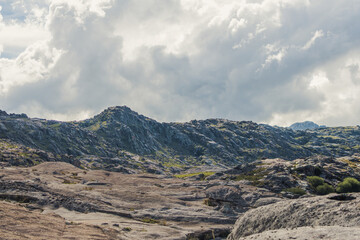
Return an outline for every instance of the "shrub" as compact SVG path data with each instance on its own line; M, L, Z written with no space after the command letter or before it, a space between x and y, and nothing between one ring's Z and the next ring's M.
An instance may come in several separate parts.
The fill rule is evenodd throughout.
M208 206L215 207L213 206L217 206L217 205L216 201L210 198L205 198L207 199L204 199L203 203Z
M140 220L145 223L155 224L159 224L164 226L168 225L167 224L165 220L160 220L149 218L144 218Z
M140 220L143 221L141 222L153 224L160 223L160 221L155 219L149 218L144 218Z
M292 187L294 188L290 188L284 189L285 192L289 192L296 195L302 195L306 194L306 191L305 190L298 187Z
M317 194L321 195L325 195L330 193L335 192L334 188L330 185L324 182L324 179L318 176L309 176L308 175L307 180L309 184L316 193Z
M260 181L269 173L264 167L259 167L255 169L244 174L236 175L234 179L232 180L239 181L244 180L251 181L253 185L258 186L262 186L264 185L264 181Z
M334 188L330 185L326 183L322 184L324 185L320 185L316 187L316 193L320 195L327 195L327 194L335 192Z
M357 179L349 177L347 178L345 178L343 182L339 183L336 189L337 192L341 193L356 192L360 192L360 183Z
M315 189L320 185L323 185L324 183L324 179L320 177L316 176L308 176L307 179L308 182L311 186L312 187Z
M74 182L69 181L71 180L65 179L64 179L63 182L63 184L77 184Z

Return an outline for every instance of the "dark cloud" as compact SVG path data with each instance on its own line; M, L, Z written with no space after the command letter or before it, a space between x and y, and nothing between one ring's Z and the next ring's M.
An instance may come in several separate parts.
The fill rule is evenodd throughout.
M356 26L360 5L357 1L340 2L336 1L257 1L237 3L238 1L200 2L196 5L188 1L166 1L154 0L141 3L132 0L95 2L89 1L74 3L66 0L51 4L47 18L47 27L53 39L36 46L38 50L22 54L32 61L25 67L18 64L19 58L0 72L0 82L7 90L0 95L2 109L14 111L24 111L32 115L51 116L67 119L86 117L112 105L127 105L140 112L161 121L173 121L218 117L240 120L244 119L283 125L308 119L331 125L356 124L360 112L350 111L347 106L355 107L360 102L359 65L360 29ZM52 59L54 64L45 63ZM332 114L337 111L341 117ZM12 75L15 81L9 80Z

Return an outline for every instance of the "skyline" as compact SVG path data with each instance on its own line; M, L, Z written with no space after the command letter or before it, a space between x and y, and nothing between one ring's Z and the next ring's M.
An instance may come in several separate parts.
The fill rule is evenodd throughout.
M239 121L246 120L273 125L285 126L308 120L329 126L358 125L360 96L360 28L356 24L360 14L360 4L356 1L339 2L332 0L309 1L271 0L235 1L229 0L215 1L173 0L169 1L151 0L142 2L130 0L114 1L108 0L74 1L66 0L12 1L0 0L0 109L8 112L25 113L32 117L62 120L79 120L91 117L108 107L125 105L137 112L161 122L186 121L194 119L221 118Z

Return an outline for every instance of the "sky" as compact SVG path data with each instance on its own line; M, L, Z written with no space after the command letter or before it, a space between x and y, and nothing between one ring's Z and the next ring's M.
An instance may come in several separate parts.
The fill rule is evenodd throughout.
M30 116L67 121L89 118L110 106L126 105L135 111L159 121L188 121L193 119L222 118L240 121L247 120L274 125L287 126L295 122L310 120L329 126L360 125L360 1L354 0L141 0L0 0L0 109L8 112L25 113Z

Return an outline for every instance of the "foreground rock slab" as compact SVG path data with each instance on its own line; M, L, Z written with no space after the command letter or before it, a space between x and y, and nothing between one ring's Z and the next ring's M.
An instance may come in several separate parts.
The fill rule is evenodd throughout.
M256 233L261 233L272 230L279 230L279 234L282 235L282 231L278 229L292 229L302 227L333 226L340 227L351 227L356 228L358 233L360 226L360 193L350 195L352 197L342 198L335 194L317 197L309 197L292 200L278 202L273 204L257 208L249 211L240 217L236 223L232 232L228 237L229 240L241 239ZM358 239L353 236L350 238L341 238L344 239ZM267 236L265 234L260 236Z
M315 227L302 227L290 230L288 229L271 230L267 231L261 233L239 238L239 240L290 240L288 239L297 240L323 239L340 240L355 240L360 239L360 228L356 227L351 227L329 226L319 226Z

